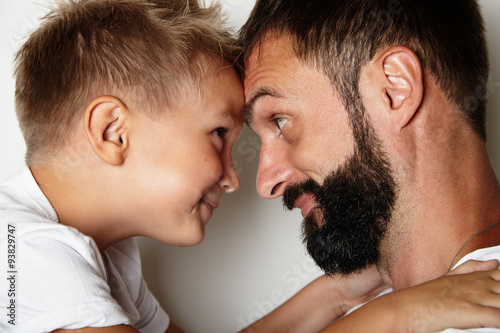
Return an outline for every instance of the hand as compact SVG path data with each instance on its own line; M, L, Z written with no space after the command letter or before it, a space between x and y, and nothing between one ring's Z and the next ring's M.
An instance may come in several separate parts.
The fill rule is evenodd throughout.
M498 267L498 260L484 262L472 261L466 263L444 276L420 285L398 291L384 296L392 301L395 310L399 312L398 318L407 320L407 331L413 333L442 331L447 328L453 328L462 329L483 327L500 328L500 270L491 270Z

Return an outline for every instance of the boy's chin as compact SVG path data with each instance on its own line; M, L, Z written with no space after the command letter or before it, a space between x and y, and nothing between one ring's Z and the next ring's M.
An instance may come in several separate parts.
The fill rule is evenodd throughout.
M152 234L144 235L147 237L166 244L179 247L191 247L196 246L202 243L205 237L205 225L202 221L198 220L199 221L189 221L193 224L188 228L184 228L179 230L173 231L171 230L163 232L155 232Z
M181 245L181 246L190 247L196 246L202 243L205 238L205 225L204 225L200 227L200 230L195 233L193 231L193 235L192 236L186 239L185 245Z

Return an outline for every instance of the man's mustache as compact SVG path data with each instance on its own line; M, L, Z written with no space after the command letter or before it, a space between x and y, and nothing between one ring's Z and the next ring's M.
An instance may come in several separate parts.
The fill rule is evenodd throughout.
M292 210L295 208L294 205L297 199L301 196L305 194L312 194L317 197L321 190L321 186L317 182L310 178L302 182L295 183L287 185L284 191L282 199L284 207L288 210Z

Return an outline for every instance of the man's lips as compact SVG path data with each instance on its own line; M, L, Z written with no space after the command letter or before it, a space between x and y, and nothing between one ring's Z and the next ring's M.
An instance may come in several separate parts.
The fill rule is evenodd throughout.
M315 199L315 196L312 194L304 194L297 199L294 204L295 207L301 209L301 213L304 218L308 215L311 210L317 206Z

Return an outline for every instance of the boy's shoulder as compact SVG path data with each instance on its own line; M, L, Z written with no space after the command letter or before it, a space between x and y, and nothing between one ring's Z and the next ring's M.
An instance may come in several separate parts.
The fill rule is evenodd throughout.
M0 214L19 215L28 215L34 218L39 217L39 218L57 222L57 215L49 201L45 196L32 175L29 167L25 167L0 184Z
M4 227L7 234L0 233L6 237L10 234L11 238L15 237L20 251L44 251L48 261L53 257L79 255L95 261L99 255L99 251L93 240L75 229L59 223L57 215L49 201L45 196L32 175L29 168L27 166L0 184L0 221L4 222Z
M0 220L5 232L0 232L0 244L11 244L12 260L12 272L15 272L16 287L24 296L17 299L17 319L16 326L22 331L46 330L50 331L68 325L77 325L83 327L102 323L106 326L132 323L129 318L135 318L124 311L121 303L114 299L115 290L109 283L113 273L109 271L110 264L120 272L126 270L130 276L139 264L133 259L137 248L135 241L131 239L110 250L110 255L106 254L104 258L93 239L83 234L74 228L59 223L55 212L34 179L29 169L25 168L0 185ZM0 304L7 304L6 295L0 295ZM133 290L132 286L126 285L125 290ZM4 324L4 320L0 320L0 331Z

